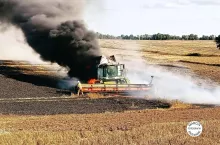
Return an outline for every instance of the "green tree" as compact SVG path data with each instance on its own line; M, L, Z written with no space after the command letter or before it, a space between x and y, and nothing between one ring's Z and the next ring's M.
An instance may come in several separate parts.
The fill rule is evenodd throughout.
M200 40L209 40L209 36L203 35L204 36L200 37Z
M188 41L189 40L198 40L198 36L193 34L190 34L189 37Z
M214 35L210 35L209 38L209 40L215 40L215 36Z
M189 35L182 35L182 40L189 40Z

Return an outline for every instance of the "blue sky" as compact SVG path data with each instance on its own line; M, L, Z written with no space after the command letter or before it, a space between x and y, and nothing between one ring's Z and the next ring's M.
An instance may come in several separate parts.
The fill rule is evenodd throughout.
M220 1L214 0L86 0L89 1L85 13L85 20L88 27L93 30L98 32L111 34L115 35L128 34L143 34L166 33L178 35L194 33L200 35L200 36L204 34L209 35L213 34L218 36L220 33Z

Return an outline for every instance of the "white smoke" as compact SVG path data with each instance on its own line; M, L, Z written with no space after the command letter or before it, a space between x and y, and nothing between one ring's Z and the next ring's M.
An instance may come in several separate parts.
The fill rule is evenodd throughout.
M38 54L33 51L33 49L31 49L25 41L25 39L21 30L13 26L7 26L7 27L1 24L0 25L0 60L22 60L31 62L36 63L44 63L40 58Z
M74 89L78 82L76 82L80 79L75 78L71 78L67 76L66 77L59 81L57 85L58 88L65 90L73 90Z
M156 65L148 65L141 55L139 51L135 51L131 54L136 56L136 59L131 59L131 57L128 57L128 59L124 59L118 60L126 64L128 71L127 75L131 82L132 83L138 84L149 83L151 78L151 76L155 76L153 82L154 88L154 92L153 97L156 98L162 98L168 100L177 100L188 103L209 104L220 104L220 86L216 85L215 87L211 87L210 85L205 83L205 80L201 80L192 75L186 74L188 75L183 75L172 72L166 69L163 69ZM138 44L137 44L132 47L136 49L139 48Z

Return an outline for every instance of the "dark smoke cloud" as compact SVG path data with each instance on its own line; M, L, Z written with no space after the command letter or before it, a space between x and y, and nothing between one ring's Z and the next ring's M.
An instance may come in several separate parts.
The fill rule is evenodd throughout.
M95 56L100 56L101 54L95 33L88 31L83 22L84 21L79 21L81 16L84 3L78 0L30 0L32 1L24 0L0 0L0 21L6 23L10 23L14 25L22 30L26 38L27 43L38 53L40 54L42 59L46 61L55 62L62 66L67 67L70 69L69 75L84 80L88 79L89 72L86 72L86 67Z
M215 41L218 49L220 50L220 34L219 36L215 38Z

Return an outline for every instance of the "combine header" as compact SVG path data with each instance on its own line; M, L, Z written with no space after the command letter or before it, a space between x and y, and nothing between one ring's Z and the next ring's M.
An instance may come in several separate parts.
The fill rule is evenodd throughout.
M130 84L129 80L126 76L126 72L125 65L117 62L115 56L105 57L107 56L101 56L94 59L94 62L91 62L93 66L90 66L86 69L88 69L88 73L91 72L94 74L94 78L88 78L87 82L84 82L80 85L82 85L82 89L84 93L117 93L115 94L133 93L137 94L139 93L143 93L145 94L151 89L152 85L153 75L151 81L149 84Z
M117 93L119 94L124 93L135 92L139 91L140 92L144 92L148 91L151 87L151 85L143 84L114 84L116 85L112 84L82 84L83 92L86 93Z

